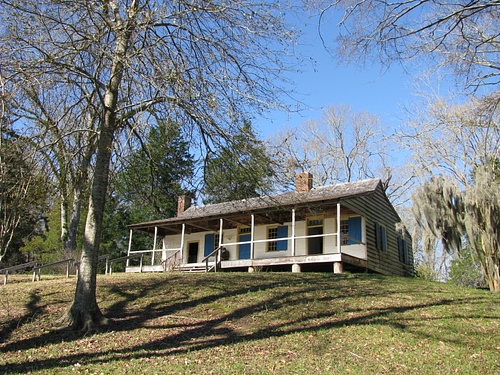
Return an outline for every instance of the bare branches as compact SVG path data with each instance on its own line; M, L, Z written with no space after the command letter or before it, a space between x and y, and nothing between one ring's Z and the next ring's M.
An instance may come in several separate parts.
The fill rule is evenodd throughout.
M401 61L416 58L424 58L452 69L463 81L467 88L474 90L482 86L492 86L496 91L500 76L500 30L500 0L456 2L447 1L437 2L425 0L379 1L375 0L347 1L338 1L322 1L322 12L337 10L344 12L339 22L342 31L337 39L338 52L347 60L369 61L373 58L377 58L383 63L388 64L392 61Z
M436 100L429 103L427 115L416 119L409 123L407 128L402 131L399 136L403 146L412 150L412 160L409 167L413 169L415 175L423 179L440 174L449 175L459 186L463 187L468 185L474 170L488 161L493 155L497 155L500 149L500 128L497 107L491 107L486 100L474 100L464 105L452 105L442 100Z
M300 171L308 171L312 173L317 184L322 185L353 181L369 178L381 177L387 179L389 195L393 189L399 195L404 189L396 189L399 182L391 181L392 174L389 162L388 137L384 136L379 118L366 112L354 113L349 106L332 106L325 108L322 120L303 123L299 129L290 130L280 135L278 140L274 140L277 159L282 161L282 168L290 180Z
M104 205L112 156L123 129L130 123L144 123L143 119L155 121L147 112L154 112L158 117L196 128L207 148L219 144L230 144L240 129L245 118L273 107L279 106L282 89L279 78L286 67L288 46L293 40L293 33L287 30L279 3L235 1L230 2L122 0L99 2L76 0L69 3L49 0L42 2L0 0L0 19L6 27L0 36L0 63L9 88L17 99L16 112L26 121L36 121L48 133L59 139L66 134L86 134L96 147L84 148L84 159L93 162L89 204L79 277L70 321L88 330L102 319L95 297L95 277ZM44 97L43 89L61 98L61 107L46 111L35 101L22 91L26 82L35 87L38 97ZM82 139L69 138L72 151ZM65 149L54 154L66 156ZM52 132L50 127L57 127L58 133ZM87 134L77 129L88 129Z

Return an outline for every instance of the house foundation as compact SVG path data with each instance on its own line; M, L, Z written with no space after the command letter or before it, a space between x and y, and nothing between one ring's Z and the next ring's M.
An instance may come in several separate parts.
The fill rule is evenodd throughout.
M341 262L334 262L333 265L333 271L335 274L339 274L343 273L343 263Z

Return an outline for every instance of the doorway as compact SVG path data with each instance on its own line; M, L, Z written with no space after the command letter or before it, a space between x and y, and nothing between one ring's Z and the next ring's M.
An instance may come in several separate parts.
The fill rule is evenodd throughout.
M323 237L318 235L323 235L323 218L312 218L307 221L308 226L307 227L307 236L320 236L318 237L307 238L307 247L309 255L322 254L323 252Z
M251 244L249 243L244 243L246 244L241 244L237 247L239 247L239 259L250 259L251 253ZM239 229L239 242L244 242L251 241L251 228L249 227L242 227L240 228Z
M198 242L192 242L188 244L188 263L196 263L198 262L198 258L199 244Z

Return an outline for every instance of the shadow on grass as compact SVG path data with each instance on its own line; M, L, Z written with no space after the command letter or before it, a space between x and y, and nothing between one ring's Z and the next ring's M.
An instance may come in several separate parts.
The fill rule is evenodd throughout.
M28 301L25 307L26 311L23 316L12 319L1 327L0 332L0 342L7 340L15 329L21 325L26 323L30 321L34 318L36 314L41 313L42 308L38 306L41 299L38 289L34 289L36 290L31 291L28 297ZM6 307L7 311L10 307ZM8 304L8 301L4 302Z
M345 298L386 297L394 292L380 287L380 279L376 277L361 277L363 288L350 288L348 278L337 276L335 280L322 277L305 276L300 279L302 284L293 283L298 278L291 278L271 280L265 278L252 285L251 279L245 278L243 285L224 285L208 276L187 282L191 287L202 288L206 295L191 298L187 292L156 299L141 307L134 307L133 302L165 292L163 286L153 282L134 289L125 289L114 286L109 287L111 293L117 296L116 302L106 308L106 315L114 320L109 329L114 333L131 331L135 329L156 330L162 334L146 343L132 344L128 347L102 350L92 353L82 353L74 352L32 362L0 364L0 373L18 373L33 370L48 370L78 363L89 365L157 356L168 356L256 340L286 336L291 333L311 332L347 326L358 326L378 324L388 325L403 331L407 323L402 315L407 312L437 306L456 305L462 303L474 303L472 299L452 299L442 298L426 303L408 303L402 306L395 304L389 307L371 307L367 310L359 306L351 308L345 305ZM66 331L54 331L37 337L8 344L1 349L5 353L78 339L82 337ZM242 300L242 307L228 308L228 312L204 319L191 319L186 315L193 309L203 306L209 307L236 298ZM263 320L261 324L250 330L244 327L246 321L255 321L255 319ZM304 308L316 303L327 304L331 309ZM34 295L29 304L31 313L36 310L37 300ZM186 282L186 278L168 278L171 283ZM266 314L279 312L278 318L267 319ZM254 292L262 294L251 303Z

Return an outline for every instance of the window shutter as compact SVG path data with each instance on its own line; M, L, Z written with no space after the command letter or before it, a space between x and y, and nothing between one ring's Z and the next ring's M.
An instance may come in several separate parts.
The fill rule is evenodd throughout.
M277 238L287 238L288 236L288 226L278 226L277 231ZM288 242L287 240L280 240L282 241L277 241L277 251L286 251Z
M209 255L213 250L214 252L214 242L215 236L212 232L212 234L207 234L205 235L204 254L205 257Z
M348 244L359 244L359 242L361 242L362 238L361 217L353 217L348 219L348 225L349 237L350 237L358 241L360 241L358 242L351 240L349 240Z
M383 251L387 251L387 243L386 232L386 228L382 226L380 227L381 243L381 250Z
M404 262L403 243L404 241L398 235L397 240L397 241L399 256L399 260L402 262Z

